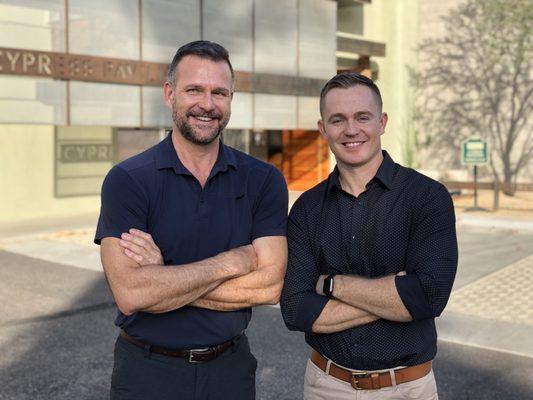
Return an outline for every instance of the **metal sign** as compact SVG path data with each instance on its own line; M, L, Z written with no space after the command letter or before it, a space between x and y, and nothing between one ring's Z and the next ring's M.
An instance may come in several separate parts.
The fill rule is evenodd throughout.
M95 162L113 162L113 146L109 143L59 143L60 149L60 161L63 163L72 163Z
M462 163L466 165L484 165L488 163L489 157L489 147L487 141L478 137L471 137L463 142L461 147Z
M168 65L163 63L121 59L64 53L0 47L0 74L43 77L55 79L100 82L148 86L160 86L165 82ZM235 71L236 81L235 90L241 92L310 96L318 96L322 87L327 82L322 79L262 73L253 73L246 71Z

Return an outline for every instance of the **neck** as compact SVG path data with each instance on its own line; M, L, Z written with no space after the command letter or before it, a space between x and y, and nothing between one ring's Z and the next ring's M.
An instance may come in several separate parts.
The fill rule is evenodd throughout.
M342 188L349 193L357 197L366 190L366 186L375 176L383 160L383 156L381 150L377 155L366 164L358 166L348 165L341 163L337 163L340 181Z
M195 144L184 138L175 126L172 132L172 142L178 156L183 165L195 176L200 183L203 188L217 159L220 143L218 138L211 143L204 145Z

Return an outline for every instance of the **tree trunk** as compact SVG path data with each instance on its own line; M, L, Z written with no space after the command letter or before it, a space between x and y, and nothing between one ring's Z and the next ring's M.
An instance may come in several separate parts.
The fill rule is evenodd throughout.
M504 166L504 176L503 187L502 192L507 195L510 196L514 196L516 191L515 186L513 180L513 176L511 173L509 162L505 159Z

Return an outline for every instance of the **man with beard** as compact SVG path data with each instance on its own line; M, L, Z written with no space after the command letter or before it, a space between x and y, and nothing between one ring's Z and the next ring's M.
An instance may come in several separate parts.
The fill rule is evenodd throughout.
M252 305L278 303L288 255L285 236L288 196L284 178L274 167L224 145L219 137L229 119L234 85L234 73L226 50L215 42L198 41L182 46L172 60L164 88L165 103L172 109L173 129L161 143L113 167L105 179L102 190L102 204L95 242L101 245L101 257L106 277L118 307L118 314L115 323L121 329L115 345L111 392L111 399L251 399L255 397L255 373L257 362L251 353L244 331L250 319Z

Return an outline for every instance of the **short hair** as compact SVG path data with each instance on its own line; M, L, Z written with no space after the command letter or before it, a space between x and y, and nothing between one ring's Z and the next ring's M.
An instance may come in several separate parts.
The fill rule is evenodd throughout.
M328 81L321 90L320 97L320 114L323 115L325 104L325 98L328 92L336 88L342 88L347 89L359 85L368 87L374 95L380 111L381 112L383 103L379 88L377 86L371 79L363 75L353 72L340 72Z
M199 40L197 41L190 42L180 47L175 54L168 68L167 79L173 86L175 83L175 72L180 61L185 57L191 55L208 59L215 62L226 62L229 67L233 84L235 77L233 68L229 58L228 52L224 47L217 43L204 40Z

